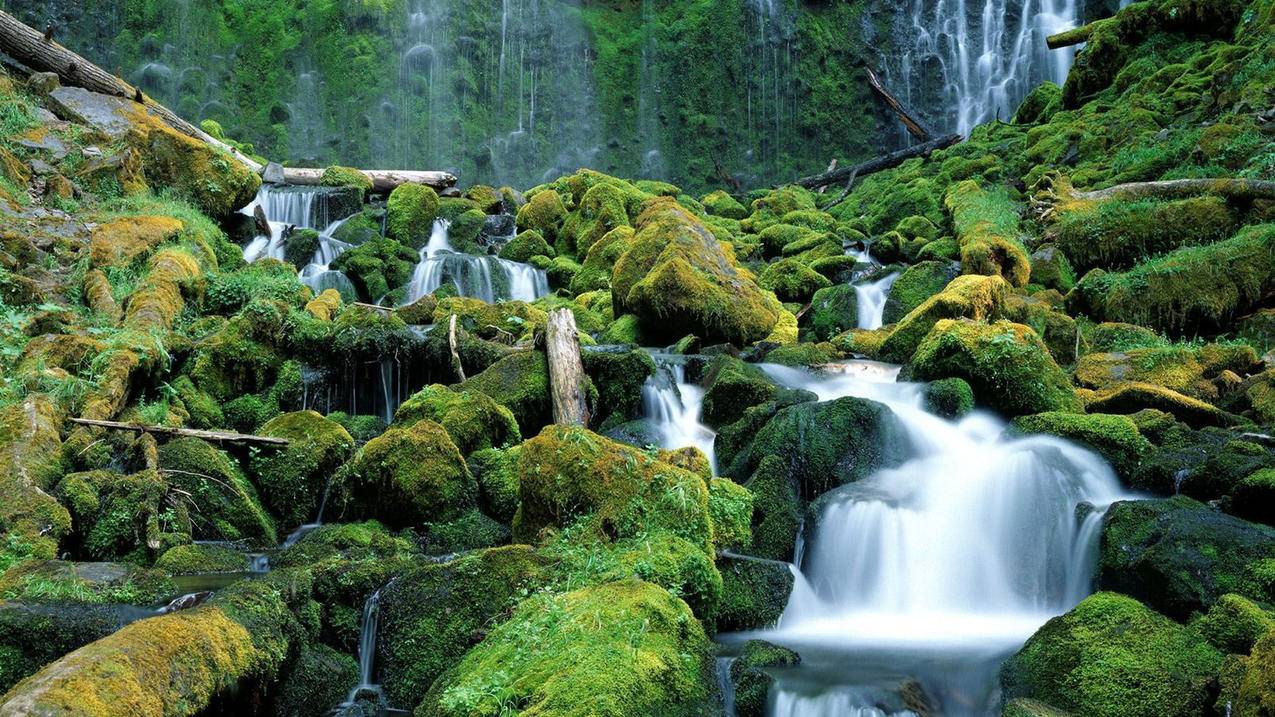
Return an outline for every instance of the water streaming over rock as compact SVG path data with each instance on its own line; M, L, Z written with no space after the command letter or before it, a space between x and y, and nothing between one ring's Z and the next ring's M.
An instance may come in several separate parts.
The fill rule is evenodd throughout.
M1062 440L1044 436L1007 438L999 418L979 412L952 423L923 410L923 385L896 382L898 368L871 362L854 362L824 375L780 366L762 367L779 384L813 391L822 401L850 395L883 403L896 415L910 459L820 498L817 524L807 527L802 573L777 627L761 636L796 649L804 656L801 673L782 679L772 695L772 714L787 717L906 714L898 686L913 680L944 715L982 715L994 713L996 666L1048 618L1069 609L1089 592L1098 528L1104 507L1124 496L1110 467L1095 454ZM883 701L879 693L897 696Z
M381 696L381 688L375 681L375 657L379 624L380 597L382 589L377 589L365 600L360 623L360 635L358 647L358 656L360 673L359 682L350 692L343 707L354 704L360 696L374 695L379 703Z
M332 236L350 215L357 211L358 204L351 202L346 192L320 187L281 187L263 185L253 201L239 212L251 217L259 207L268 221L272 236L257 235L243 250L244 260L250 263L262 257L285 260L287 232L294 228L314 229L319 232L319 244L309 262L299 270L299 279L317 294L328 288L335 288L349 301L355 294L354 287L346 275L329 269L332 261L350 246Z
M650 424L654 438L658 440L659 447L672 450L687 447L695 447L703 451L716 474L714 443L715 432L700 422L704 393L703 388L686 380L685 366L675 357L653 352L657 365L657 374L644 383L642 391L644 417Z
M550 292L546 273L527 264L507 260L492 256L478 256L456 252L449 243L449 222L439 220L434 223L429 242L420 252L420 260L415 269L408 288L407 303L411 303L428 294L432 293L445 283L452 283L461 296L474 297L489 303L505 300L532 301Z
M968 134L975 125L997 119L1009 122L1018 104L1033 87L1045 80L1063 84L1074 57L1074 48L1048 50L1045 40L1050 35L1075 26L1079 17L1078 0L909 0L899 3L894 23L899 55L885 64L888 84L938 129Z
M900 275L897 271L875 281L857 284L855 288L856 295L857 327L863 329L876 329L882 327L885 304L891 288Z

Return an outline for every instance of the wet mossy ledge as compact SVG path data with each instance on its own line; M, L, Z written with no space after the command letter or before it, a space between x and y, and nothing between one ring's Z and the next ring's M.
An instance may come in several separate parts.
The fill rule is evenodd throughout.
M829 401L777 384L775 373L868 358L898 365L930 412L955 421L981 410L1004 418L1006 436L1075 443L1102 457L1137 498L1107 506L1098 531L1094 595L1042 626L1000 671L1005 715L1269 714L1275 648L1275 201L1228 195L1212 182L1195 196L1088 195L1123 183L1195 178L1263 179L1275 172L1269 116L1272 2L1144 0L1100 24L1064 87L1040 86L1011 121L977 126L965 142L861 179L843 201L795 186L747 191L628 179L585 168L524 188L472 186L457 194L409 185L369 202L363 175L333 166L323 180L362 201L336 237L351 246L333 262L350 284L316 294L296 277L318 237L291 236L284 257L245 264L235 212L251 200L258 179L133 111L118 115L126 130L111 138L92 122L97 99L0 74L0 393L0 715L312 715L332 711L358 685L362 611L375 594L381 611L374 661L384 703L414 715L703 715L717 710L714 636L773 627L792 593L798 537L843 487L898 464L898 427L886 405L857 397ZM552 291L533 301L482 301L443 287L406 305L412 273L438 219L450 224L454 247L543 269ZM713 461L698 449L660 450L645 418L644 389L671 380L669 365L704 392L701 419L716 432ZM543 340L550 312L566 308L576 317L590 425L554 425L551 366ZM731 671L740 713L760 713L775 673L801 664L799 654L751 641ZM286 448L245 448L77 425L77 417L285 438ZM893 276L878 329L860 329L860 286ZM598 62L611 67L633 49L604 25L614 6L581 8L608 43ZM800 32L816 37L820 23L857 16L850 4L822 9ZM175 596L213 586L200 604L159 614ZM700 142L682 137L679 162L715 177L691 152Z

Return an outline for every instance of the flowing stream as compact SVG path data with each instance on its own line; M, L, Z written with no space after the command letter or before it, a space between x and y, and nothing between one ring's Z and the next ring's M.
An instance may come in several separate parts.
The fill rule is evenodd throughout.
M715 432L700 421L704 394L703 388L686 380L685 366L673 356L652 351L657 367L656 375L647 379L642 390L644 417L650 424L659 447L670 450L691 446L698 448L705 454L716 475L716 467L714 446Z
M408 289L407 302L411 303L435 291L446 282L452 284L461 296L478 298L490 304L503 300L532 301L549 293L547 273L526 264L507 260L492 256L478 256L456 252L449 242L449 222L438 219L433 225L429 242L420 251L420 260L415 269Z
M239 212L252 217L258 207L262 209L271 230L271 236L257 235L243 250L244 260L250 263L260 258L267 257L283 261L285 257L286 234L293 228L314 229L319 232L319 245L311 259L299 272L299 279L317 294L328 288L336 288L347 300L355 295L353 284L343 273L329 269L330 263L350 246L331 237L349 216L342 216L341 203L332 201L332 190L319 187L281 187L263 185L254 200Z
M1088 595L1098 529L1105 507L1124 496L1110 467L1096 455L1063 440L1044 436L1006 438L1002 420L980 412L952 423L923 410L923 384L896 382L898 368L871 362L853 362L822 375L775 365L762 366L778 384L812 391L823 401L851 395L884 403L897 418L910 459L822 497L817 524L808 527L798 580L778 626L756 635L800 651L804 666L782 675L771 695L771 714L777 717L806 717L907 715L918 699L943 715L994 715L997 700L995 675L1000 663L1049 618L1065 611Z
M855 285L857 317L857 328L870 330L880 328L883 324L883 316L886 302L891 288L901 273L895 272L875 281Z

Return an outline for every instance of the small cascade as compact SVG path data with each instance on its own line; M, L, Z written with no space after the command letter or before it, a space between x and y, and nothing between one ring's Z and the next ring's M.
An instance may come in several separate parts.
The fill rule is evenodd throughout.
M379 619L379 606L381 589L377 589L366 601L362 612L358 653L360 673L359 684L351 690L343 706L353 705L361 694L372 694L380 698L381 692L379 684L375 683L375 657Z
M451 283L461 296L474 297L489 303L505 300L532 301L549 293L547 273L526 264L507 260L492 256L478 256L456 252L449 243L449 223L443 219L434 222L429 242L420 252L420 260L415 269L408 289L407 304L435 291L445 283Z
M329 288L337 289L347 299L356 295L354 286L344 274L330 270L329 265L350 246L332 236L357 208L347 194L329 188L317 187L281 187L263 185L254 200L239 212L252 217L259 207L264 214L271 229L271 236L257 235L243 250L245 261L250 263L264 257L285 261L287 233L295 228L315 229L319 234L319 245L309 262L299 270L299 280L313 290L316 295Z
M1018 104L1033 87L1047 80L1062 85L1074 58L1074 48L1048 50L1046 37L1076 26L1079 18L1079 0L956 0L952 1L912 0L898 4L895 35L903 49L894 62L886 62L887 82L938 129L968 134L976 125L996 119L1009 122Z
M657 374L644 383L642 391L644 417L649 422L660 447L669 450L692 446L700 449L705 455L716 474L714 443L715 432L700 422L704 393L700 386L686 381L684 365L665 355L653 354L657 364Z
M857 328L870 330L882 327L885 304L891 288L900 275L898 271L876 281L855 286L857 304Z
M735 688L730 674L731 668L737 658L730 656L716 658L716 670L718 686L721 697L724 717L736 717L735 704Z
M939 714L986 715L995 712L995 675L1001 661L1048 619L1069 609L1088 594L1102 514L1110 503L1125 497L1110 467L1099 456L1066 441L1048 436L1006 437L1001 419L977 412L953 423L924 411L924 385L897 382L898 368L871 362L852 362L822 375L786 367L763 364L763 370L780 385L814 391L821 401L850 396L880 401L892 411L900 429L900 449L911 458L821 498L819 518L808 529L800 574L778 626L760 636L801 652L805 678L781 679L772 697L772 714L794 717L907 715L901 702L894 708L873 695L880 690L896 695L905 681L936 701Z

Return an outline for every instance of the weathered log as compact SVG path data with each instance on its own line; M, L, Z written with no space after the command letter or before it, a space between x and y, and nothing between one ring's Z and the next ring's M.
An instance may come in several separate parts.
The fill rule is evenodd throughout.
M457 377L457 382L464 382L466 378L461 360L459 356L457 331L458 319L458 315L454 313L450 315L448 337L449 349L454 370Z
M263 169L262 165L225 143L212 137L159 103L141 93L137 88L57 43L45 38L43 34L19 21L8 13L0 11L0 50L35 71L56 73L62 83L102 94L134 100L140 95L147 110L170 128L223 150L256 173Z
M549 371L553 418L555 423L561 425L587 425L589 417L585 389L587 379L583 368L574 314L571 310L563 308L552 311L548 318L545 340Z
M1129 201L1144 199L1176 199L1202 195L1216 195L1230 200L1247 201L1258 199L1275 199L1275 180L1263 180L1239 178L1193 178L1120 184L1105 189L1075 193L1074 198L1083 200L1119 199Z
M927 156L935 151L954 145L962 140L962 136L953 134L941 137L884 155L853 166L843 167L827 173L797 179L793 184L809 189L816 189L825 185L841 183L852 177L861 177L896 167L908 159Z
M382 313L390 313L394 311L394 308L380 305L362 302L352 302L350 305Z
M1101 20L1051 35L1046 38L1046 44L1049 49L1060 49L1087 42L1102 21Z
M869 67L865 67L870 86L899 117L909 132L920 141L925 142L931 138L932 134L919 117L908 108L889 91L876 73Z
M835 170L838 164L838 160L834 157L830 162L825 172L826 173ZM827 187L825 186L818 189L818 193L821 194L825 193Z
M288 439L247 434L149 425L102 420L79 418L69 418L68 421L75 424L115 430L121 430L165 436L192 437L218 443L238 443L274 447L286 447L289 443Z
M458 181L456 176L447 172L435 171L388 170L359 170L371 180L374 192L386 193L403 184L414 183L423 184L437 190L445 189L454 186ZM325 169L318 168L283 168L284 183L290 185L319 186Z

